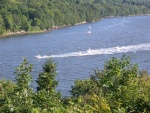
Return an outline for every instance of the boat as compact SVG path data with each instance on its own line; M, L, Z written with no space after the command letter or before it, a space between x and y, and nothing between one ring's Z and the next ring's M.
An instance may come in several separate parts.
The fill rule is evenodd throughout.
M91 34L91 26L89 24L88 28L88 32L86 33Z
M89 24L89 29L91 29L91 26Z
M91 48L90 50L89 48L87 51L88 54L91 54L92 52Z
M81 56L83 54L80 52L79 51L78 56Z
M87 33L90 34L91 34L91 31L89 29Z

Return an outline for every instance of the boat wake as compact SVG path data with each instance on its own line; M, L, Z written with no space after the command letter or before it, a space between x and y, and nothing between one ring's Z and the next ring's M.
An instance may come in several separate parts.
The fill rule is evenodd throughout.
M122 46L118 47L120 46L108 48L96 49L89 49L85 51L72 52L63 54L56 55L52 55L48 56L46 55L42 56L40 55L34 56L39 59L46 58L54 58L69 57L76 57L81 56L96 55L111 54L121 53L134 52L148 50L150 50L150 43L143 43L145 44L133 45L126 46Z

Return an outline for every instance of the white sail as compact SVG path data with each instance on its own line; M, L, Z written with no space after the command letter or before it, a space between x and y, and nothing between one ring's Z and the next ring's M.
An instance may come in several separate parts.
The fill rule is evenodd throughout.
M89 24L89 28L91 31L91 26Z

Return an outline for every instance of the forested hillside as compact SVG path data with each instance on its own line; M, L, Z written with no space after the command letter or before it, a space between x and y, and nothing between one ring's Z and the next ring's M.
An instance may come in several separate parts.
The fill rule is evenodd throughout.
M52 28L55 26L69 25L73 25L77 23L85 21L89 22L98 20L102 17L111 16L123 16L139 14L146 14L150 13L150 0L0 0L0 34L9 33L7 32L27 31L38 31L46 29Z

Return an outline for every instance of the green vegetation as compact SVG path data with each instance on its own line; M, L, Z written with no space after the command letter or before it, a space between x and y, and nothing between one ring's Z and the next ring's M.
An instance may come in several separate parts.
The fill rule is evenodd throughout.
M55 28L55 26L70 25L74 25L75 23L79 23L84 21L89 22L96 21L101 19L101 17L114 16L123 16L141 14L149 14L150 12L150 1L148 0L0 0L0 35L2 34L21 31L29 31L31 32L36 31L47 30L51 28Z
M56 65L51 59L47 60L43 67L43 71L39 73L39 75L36 81L37 83L37 87L34 91L31 85L32 80L32 76L31 74L33 65L29 64L24 57L23 62L16 70L16 78L15 82L10 81L6 80L0 80L0 112L3 113L150 113L150 77L146 71L139 71L137 64L130 64L130 57L124 56L120 59L116 58L112 58L104 64L104 69L100 72L97 68L88 80L77 80L72 88L70 92L71 96L66 98L61 97L61 93L55 90L59 82L55 80L56 74Z

